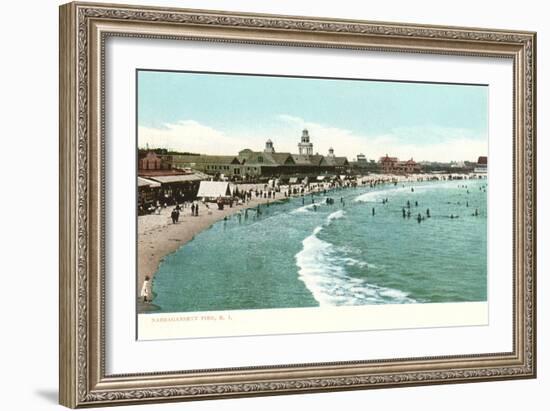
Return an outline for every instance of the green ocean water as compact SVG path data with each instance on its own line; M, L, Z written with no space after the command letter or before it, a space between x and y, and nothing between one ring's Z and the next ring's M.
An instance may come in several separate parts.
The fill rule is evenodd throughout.
M379 304L487 301L487 180L454 180L368 187L341 189L318 195L292 199L285 202L261 207L261 216L250 210L247 218L234 215L227 221L220 221L163 260L154 278L155 305L163 312L190 312L197 311ZM403 207L407 212L407 200L410 204L411 218L403 217ZM326 205L326 197L334 198L334 204ZM425 217L418 223L417 214Z

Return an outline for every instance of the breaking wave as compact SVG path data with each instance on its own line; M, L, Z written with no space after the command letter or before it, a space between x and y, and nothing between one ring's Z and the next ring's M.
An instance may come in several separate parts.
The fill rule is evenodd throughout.
M295 214L306 213L312 210L313 210L314 206L320 207L320 204L309 204L299 207L299 208L292 211L291 210L291 214Z
M311 235L302 241L303 249L295 255L296 263L299 269L299 278L306 286L320 306L332 306L393 303L397 304L417 302L404 292L399 290L368 284L364 279L354 278L347 275L345 267L351 265L368 266L368 263L339 255L338 250L330 243L319 238L318 234L333 221L344 217L346 212L339 210L330 214L322 225L316 227Z
M464 182L456 181L449 181L444 183L436 183L420 185L412 185L405 183L405 187L401 184L395 187L387 188L380 190L374 190L366 192L354 198L354 202L370 202L384 199L385 198L400 193L411 191L411 187L414 188L414 193L423 193L435 190L454 188L458 185L466 184Z

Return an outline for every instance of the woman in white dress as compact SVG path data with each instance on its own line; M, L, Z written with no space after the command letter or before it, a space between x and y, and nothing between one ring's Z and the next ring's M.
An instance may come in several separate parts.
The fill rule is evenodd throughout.
M143 298L143 302L150 302L151 300L151 285L149 276L146 276L142 286L141 293L141 297Z

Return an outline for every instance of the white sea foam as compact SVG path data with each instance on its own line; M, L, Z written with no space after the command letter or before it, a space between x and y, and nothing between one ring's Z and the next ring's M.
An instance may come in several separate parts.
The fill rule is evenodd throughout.
M292 211L291 210L291 214L297 214L310 212L314 207L315 206L319 207L321 205L319 204L309 204L301 207Z
M345 213L344 214L344 210L339 210L330 214L327 218L327 223L329 223L334 220L337 219L343 218Z
M363 268L365 267L370 268L376 268L375 264L370 264L365 261L358 260L354 258L348 257L343 257L345 258L341 258L341 261L350 266L357 266Z
M443 183L442 182L426 184L415 186L414 187L415 192L425 192L443 189L447 189L458 188L458 186L467 185L467 182L462 182L459 180L453 180L451 181L447 181Z
M322 306L358 305L365 304L400 303L411 303L416 301L407 296L407 294L401 291L369 284L364 280L348 276L345 269L346 264L366 264L368 263L345 257L339 256L337 251L333 245L320 239L317 235L334 220L342 218L345 214L343 210L339 210L330 214L323 225L316 227L311 235L302 241L303 248L295 257L299 272L299 278L310 291L317 302Z
M391 187L380 190L369 191L356 197L353 201L358 202L370 202L383 199L387 197L391 197L392 195L404 192L410 192L412 186L415 193L424 192L442 189L456 188L458 186L464 184L459 181L449 181L444 183L439 182L435 183L416 185L411 186L406 184L405 187L399 185L396 187Z
M378 292L381 296L390 298L401 299L407 298L407 293L404 292L399 290L387 288L388 289L382 289Z
M360 195L356 197L353 201L358 202L369 202L383 199L394 194L395 194L410 190L410 187L405 187L399 186L401 187L394 187L381 190L376 190L367 192Z

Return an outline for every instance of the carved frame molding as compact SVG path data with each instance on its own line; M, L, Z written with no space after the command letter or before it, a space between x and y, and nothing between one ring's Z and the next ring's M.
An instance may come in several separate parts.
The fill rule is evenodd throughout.
M69 407L274 394L464 382L517 378L533 378L536 374L536 144L535 135L536 33L297 17L82 3L71 3L60 7L60 402ZM263 367L136 375L106 376L104 372L104 250L104 163L104 44L108 36L120 36L249 43L263 45L327 47L422 53L508 57L514 61L514 271L514 352L481 355Z

